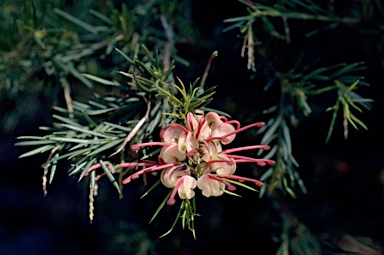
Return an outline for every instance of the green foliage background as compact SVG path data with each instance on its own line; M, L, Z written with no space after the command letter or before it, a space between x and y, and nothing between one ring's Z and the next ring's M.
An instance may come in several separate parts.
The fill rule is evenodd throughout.
M214 252L224 254L341 254L341 250L358 251L362 254L379 254L383 247L383 134L379 123L383 108L382 94L384 5L378 0L330 1L191 1L163 0L151 1L0 1L0 111L1 129L0 162L2 174L1 189L0 254L205 254ZM130 66L155 68L156 62L150 62L142 44L165 65L175 65L172 74L156 76L154 68L147 72L151 82L143 83L142 92L155 93L154 81L179 77L186 85L203 76L210 57L215 50L219 56L214 59L205 82L206 89L218 86L209 107L227 113L245 124L260 121L268 123L264 129L239 136L238 145L252 141L269 144L274 148L269 156L277 161L276 167L268 169L245 167L239 170L265 181L267 185L260 195L244 190L240 190L241 198L226 196L207 200L199 199L198 209L201 215L196 221L197 241L179 226L168 236L158 239L172 224L177 208L166 207L150 225L149 220L166 194L163 189L139 199L147 189L139 180L125 186L120 197L108 179L100 179L98 193L93 204L89 205L88 182L67 175L72 163L64 159L55 164L55 173L45 198L41 189L42 166L47 160L49 150L31 157L17 158L32 149L14 145L21 136L45 136L54 123L64 120L60 116L80 118L85 111L96 122L107 119L111 122L131 117L125 115L131 99L123 98L126 92L120 85L131 81L121 72L130 73ZM136 118L145 114L145 103L141 101L133 107ZM89 223L87 206L94 206L94 220ZM115 106L114 114L109 114L107 104ZM132 56L137 56L138 62L134 62Z

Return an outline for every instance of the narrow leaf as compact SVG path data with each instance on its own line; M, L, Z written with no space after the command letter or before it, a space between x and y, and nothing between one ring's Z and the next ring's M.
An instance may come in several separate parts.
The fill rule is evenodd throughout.
M102 160L99 160L99 162L106 175L110 181L117 190L120 194L121 193L120 188L117 182L114 177L110 171L106 166Z
M46 152L46 151L50 150L56 146L54 145L46 145L41 147L40 147L25 153L19 156L19 158L22 158L34 155L40 153Z

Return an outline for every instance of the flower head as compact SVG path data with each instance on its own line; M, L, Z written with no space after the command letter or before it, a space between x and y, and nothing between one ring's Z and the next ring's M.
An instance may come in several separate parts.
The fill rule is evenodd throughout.
M176 201L176 194L182 201L178 218L183 218L183 227L186 219L189 228L193 231L193 218L196 214L194 204L189 201L195 198L196 188L200 190L205 197L217 197L226 193L233 194L236 188L235 183L244 186L243 182L254 183L258 188L263 185L262 181L236 175L237 165L241 163L254 163L260 166L271 165L275 164L274 160L254 158L235 154L242 151L257 150L270 150L268 145L255 145L226 149L222 148L227 146L235 139L237 134L250 128L264 126L263 121L242 127L239 122L235 120L228 121L225 116L221 116L214 112L209 112L205 115L201 111L194 114L190 112L186 114L186 121L183 125L176 123L172 123L161 129L160 134L161 141L133 144L130 149L136 151L145 146L161 146L157 161L145 160L138 162L121 163L115 166L108 162L101 162L91 167L85 171L85 175L103 166L112 173L118 168L129 168L138 170L122 180L122 184L127 184L144 174L149 173L160 172L160 181L167 188L171 189L166 205L174 205Z
M228 121L226 117L221 116L214 112L209 112L204 116L203 111L196 114L189 112L186 116L185 126L175 123L173 123L163 128L160 132L160 137L163 142L155 142L131 145L133 150L137 150L144 146L162 146L159 156L159 163L152 166L147 166L142 170L133 174L122 182L127 183L131 180L136 179L141 173L156 171L161 171L160 180L165 187L173 189L167 204L171 205L175 203L175 196L177 192L181 199L190 199L194 197L196 187L201 190L203 195L207 197L214 196L220 196L227 190L231 191L235 190L235 186L226 181L228 179L241 182L245 181L254 183L258 186L262 185L261 181L235 175L237 164L246 162L251 163L255 163L261 166L274 164L274 160L253 158L232 154L239 151L261 149L268 150L270 146L261 145L248 146L224 150L221 147L228 145L235 139L237 134L250 128L264 126L263 122L255 123L244 127L240 127L240 123L234 120Z

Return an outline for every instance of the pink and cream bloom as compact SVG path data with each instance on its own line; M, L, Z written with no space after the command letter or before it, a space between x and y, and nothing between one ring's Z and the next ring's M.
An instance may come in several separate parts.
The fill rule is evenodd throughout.
M220 196L224 193L225 185L224 183L219 181L215 179L209 178L209 174L205 174L198 178L197 185L197 187L202 191L202 195L206 197L215 196Z
M194 197L196 187L202 191L203 196L209 197L222 195L225 190L233 191L237 188L227 181L228 179L240 182L251 182L258 186L263 186L262 182L257 180L245 177L237 176L236 171L237 165L241 163L254 163L260 166L271 165L275 163L273 160L248 157L234 154L238 152L252 150L268 150L270 146L264 145L260 145L248 146L223 150L222 146L227 146L235 139L237 134L250 128L263 126L264 122L260 122L241 127L239 122L235 120L228 121L225 116L221 116L214 112L209 112L205 115L201 111L194 114L190 112L186 114L185 125L173 123L163 128L160 132L161 142L150 142L132 145L131 148L135 151L145 146L160 146L162 147L158 157L158 162L153 161L141 162L123 163L119 165L122 168L143 168L132 174L123 180L122 183L126 184L143 174L157 171L161 171L160 178L163 185L168 188L173 189L167 204L172 206L175 202L176 192L180 199L190 199ZM95 164L87 173L97 168Z
M161 173L160 179L163 185L169 188L173 188L173 192L167 202L168 205L172 205L176 202L174 198L177 191L181 199L189 199L193 198L195 194L194 189L196 186L196 178L191 177L190 173L191 174L189 166L185 164L179 165L164 169Z

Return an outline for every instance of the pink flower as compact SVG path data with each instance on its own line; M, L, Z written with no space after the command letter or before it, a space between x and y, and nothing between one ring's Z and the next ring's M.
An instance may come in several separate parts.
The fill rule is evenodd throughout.
M217 157L219 152L221 152L221 145L213 142L209 142L203 141L200 144L199 149L200 155L202 160L206 162L210 161L210 160L218 158Z
M164 169L161 173L160 179L164 186L168 188L174 188L174 193L173 191L171 195L167 202L167 204L171 205L175 203L174 197L177 191L181 199L191 199L195 194L194 190L193 190L196 186L196 179L190 176L190 168L185 164L183 164Z
M196 179L190 176L183 176L183 182L178 189L178 193L180 198L183 199L191 199L195 194L194 189L196 186Z
M164 142L168 143L177 144L179 139L180 135L186 132L179 126L167 126L161 130L161 132L160 136Z
M197 186L202 192L203 196L207 197L214 196L220 196L224 193L223 190L225 188L225 184L222 182L217 181L219 180L211 179L206 173L199 178L198 177Z
M210 165L211 170L217 174L218 176L231 175L235 173L236 169L236 163L234 159L230 159L224 154L220 154L217 159L214 159L208 162Z
M193 189L196 187L196 179L191 176L187 175L185 175L178 179L178 180L167 202L168 205L171 205L175 204L175 197L177 191L178 193L180 198L183 199L190 199L194 197L195 193Z
M190 112L188 112L187 116L186 127L192 132L194 136L198 141L202 141L209 137L211 135L211 131L208 126L206 119L201 115L196 115L196 117Z
M240 182L253 182L258 186L262 186L262 182L249 178L235 175L237 165L240 163L255 163L260 166L275 164L274 160L264 159L260 159L233 154L242 151L263 149L268 150L270 146L262 145L247 146L223 150L222 147L229 144L235 139L237 134L250 128L264 126L263 122L255 123L244 127L240 127L240 123L234 120L228 121L226 117L220 116L214 112L210 112L205 115L201 112L194 114L189 112L186 116L186 121L185 126L175 123L173 123L165 127L160 131L160 136L163 142L152 142L132 145L132 150L138 150L144 146L162 146L159 156L159 162L139 166L145 167L122 181L125 184L137 178L144 173L156 171L161 171L160 179L164 186L173 190L167 204L172 206L175 202L175 196L177 192L181 199L190 199L194 197L196 185L201 190L203 195L207 197L212 196L219 196L223 194L226 188L231 191L237 189L231 184L226 180L230 179ZM131 166L136 166L133 162Z
M164 169L161 173L160 179L163 185L167 187L168 188L174 188L179 180L182 176L190 175L190 168L185 164L181 164L183 165L179 165Z
M222 120L218 114L214 112L211 112L207 113L206 118L209 127L212 131L211 132L211 137L220 137L235 131L235 129L232 125L222 121ZM234 140L236 135L234 134L222 140L221 141L222 144L228 144Z
M171 144L173 145L165 146L164 146L160 152L160 156L162 160L166 163L172 163L181 162L185 160L186 158L186 154L185 152L181 152L178 147L178 144Z

